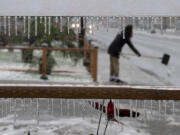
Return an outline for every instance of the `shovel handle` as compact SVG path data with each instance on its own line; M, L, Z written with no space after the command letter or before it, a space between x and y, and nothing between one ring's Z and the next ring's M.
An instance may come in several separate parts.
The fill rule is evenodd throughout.
M141 55L141 57L149 58L158 59L162 59L162 57L154 56L145 55ZM128 53L121 53L121 55L125 55L134 56L138 56L136 54Z

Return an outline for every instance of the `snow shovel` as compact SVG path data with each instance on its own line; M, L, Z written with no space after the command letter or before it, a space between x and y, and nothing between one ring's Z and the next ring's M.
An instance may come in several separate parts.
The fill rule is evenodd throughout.
M156 59L161 59L161 63L165 65L168 65L170 59L170 55L168 54L163 54L163 57L152 56L146 55L142 55L142 57ZM137 56L135 54L127 53L122 53L122 55L124 55Z

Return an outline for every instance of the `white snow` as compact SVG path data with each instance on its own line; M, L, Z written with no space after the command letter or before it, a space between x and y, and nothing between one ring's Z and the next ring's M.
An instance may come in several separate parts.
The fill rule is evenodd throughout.
M85 119L81 118L71 118L65 119L67 118L63 118L55 121L49 121L48 123L44 122L40 123L39 127L38 125L37 127L35 123L33 124L29 124L27 120L25 125L25 122L24 124L19 122L16 126L17 128L19 124L19 128L17 129L12 126L14 125L2 126L0 128L1 135L27 135L28 130L33 135L50 135L48 134L55 135L90 135L90 133L96 134L98 120L92 120L88 118ZM143 135L148 135L150 134L142 130L138 130L132 126L134 124L128 122L124 123L128 126L124 126L122 130L122 128L121 125L110 122L106 134L117 135L122 135L120 134L129 135L136 135L134 134ZM105 119L103 119L101 125L99 134L103 134L103 131L105 127Z
M166 0L139 0L133 1L135 0L54 0L48 1L50 0L5 0L0 2L0 15L3 16L179 16L180 10L180 1L178 0L170 0L172 1Z
M137 84L141 82L142 84L157 85L173 85L178 86L180 85L179 78L180 74L179 70L180 64L178 61L180 56L179 47L180 38L177 36L169 35L165 33L162 35L158 34L158 33L154 35L146 32L135 31L134 34L132 41L137 49L139 50L141 54L152 56L162 57L164 53L166 53L170 55L170 60L168 65L166 66L162 64L160 59L151 59L140 57L133 56L129 56L121 57L120 64L121 68L120 72L121 70L120 76L122 76L122 80L124 78L127 82L131 82L137 80L138 80ZM107 49L110 44L118 32L119 32L118 29L110 29L110 27L108 33L105 28L103 28L98 31L96 29L93 35L88 35L88 37L93 39L96 40L91 43L99 46L100 50L105 53L104 55L100 56L99 61L101 61L106 58L109 62L108 58ZM123 53L133 53L129 48L127 45L123 48ZM105 65L108 69L108 63L105 63L99 71L100 73L102 69ZM147 75L151 75L150 79ZM131 76L131 78L129 77L127 76Z

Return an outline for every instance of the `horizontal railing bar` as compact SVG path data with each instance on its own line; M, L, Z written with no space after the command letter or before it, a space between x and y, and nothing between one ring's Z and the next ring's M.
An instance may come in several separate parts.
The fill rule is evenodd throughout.
M81 48L64 48L50 47L46 47L47 50L62 51L90 51L94 50L91 48L87 49ZM4 47L0 46L0 49L12 49L16 50L14 49L25 50L42 50L45 48L43 47L28 47L14 46L15 47L8 46Z
M39 72L39 69L37 68L0 68L0 71L9 71L22 72ZM85 73L87 72L72 70L67 70L57 69L53 69L52 72L58 72L71 73Z
M79 99L129 99L150 100L180 100L180 87L162 87L148 86L150 87L144 86L139 87L135 86L127 86L129 87L121 86L109 86L111 85L103 86L94 86L66 85L0 85L0 98L58 98Z
M14 49L27 50L36 50L34 49L38 50L42 50L44 48L42 47L32 47L18 46L0 46L0 49L12 49L16 50Z

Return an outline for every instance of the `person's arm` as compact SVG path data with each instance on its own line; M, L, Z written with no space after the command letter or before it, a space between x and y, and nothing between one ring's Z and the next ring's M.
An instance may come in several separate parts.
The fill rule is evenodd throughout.
M130 40L127 40L127 43L130 48L131 48L133 52L139 56L141 56L141 54L139 52L134 46Z

